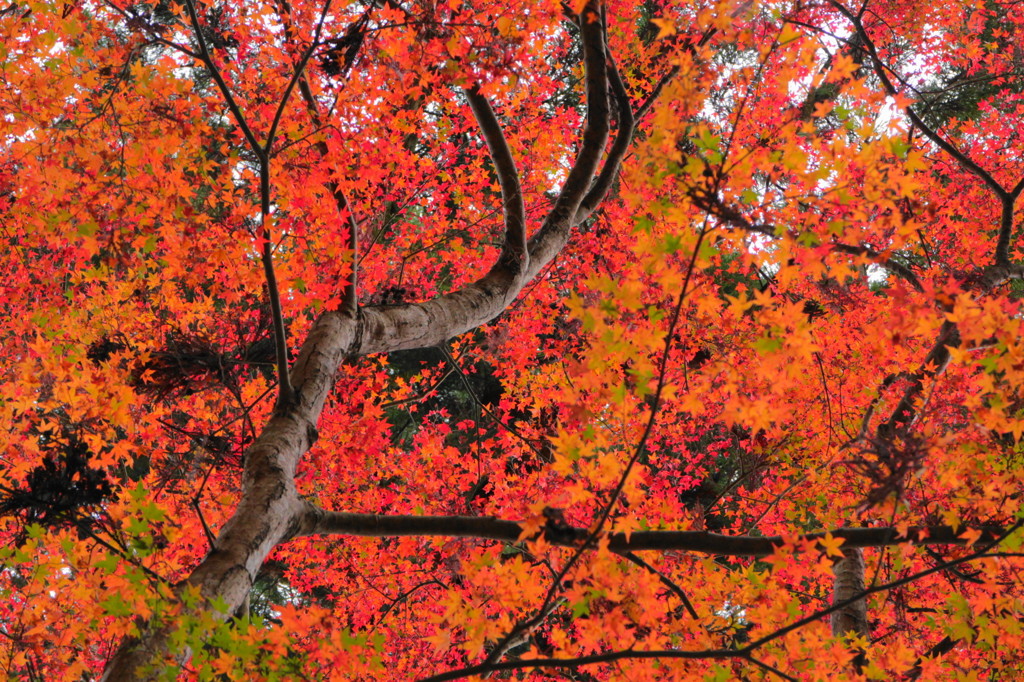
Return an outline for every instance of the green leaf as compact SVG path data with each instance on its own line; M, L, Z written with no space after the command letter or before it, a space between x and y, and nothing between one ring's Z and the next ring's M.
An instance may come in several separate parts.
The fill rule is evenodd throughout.
M123 598L120 594L115 592L101 602L101 605L105 612L111 615L119 617L127 616L133 614L133 609Z
M144 520L151 521L162 521L165 517L165 513L163 509L153 503L142 507L140 511Z
M752 345L753 347L759 354L764 355L776 352L781 349L783 344L780 339L769 336L758 338Z

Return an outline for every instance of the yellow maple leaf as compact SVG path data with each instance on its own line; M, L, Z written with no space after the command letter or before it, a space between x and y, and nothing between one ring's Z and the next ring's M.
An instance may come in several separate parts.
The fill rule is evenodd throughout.
M451 630L444 626L447 624L442 624L442 625L437 632L424 638L426 642L433 645L437 652L445 651L451 646Z
M670 19L660 18L652 18L650 22L658 27L659 31L656 37L657 39L661 39L672 36L676 33L676 28L674 23Z
M503 16L498 18L496 23L499 34L504 37L509 37L513 34L512 27L513 22L511 18L507 16Z
M979 540L983 533L978 528L968 528L958 536L965 539L967 546L972 546Z
M524 519L520 524L522 530L516 542L521 542L538 535L540 531L546 522L545 517L541 514L537 514Z
M826 556L843 557L842 551L838 548L846 541L842 538L833 536L830 532L826 532L825 536L819 539L818 542Z

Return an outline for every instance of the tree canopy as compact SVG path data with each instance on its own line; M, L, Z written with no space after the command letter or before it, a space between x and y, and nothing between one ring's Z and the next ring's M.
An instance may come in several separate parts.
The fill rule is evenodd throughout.
M1024 511L1024 249L1018 200L1024 188L1024 6L997 0L641 0L369 0L240 0L13 0L0 11L0 310L0 669L11 679L565 679L580 680L1009 679L1021 674Z

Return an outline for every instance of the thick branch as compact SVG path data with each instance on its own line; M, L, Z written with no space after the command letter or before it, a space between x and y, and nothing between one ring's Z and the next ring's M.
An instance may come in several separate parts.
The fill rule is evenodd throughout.
M489 150L501 190L505 227L505 233L501 254L496 266L508 268L515 273L527 268L528 262L525 209L517 169L501 127L487 99L475 88L466 89L465 93Z
M564 184L549 218L553 222L573 221L600 163L610 130L608 101L608 81L606 73L606 49L601 17L600 3L596 0L590 0L584 8L579 21L583 47L587 104L587 119L580 150Z
M987 292L1009 281L1018 280L1024 280L1024 263L1018 263L1016 264L994 265L988 266L981 270L975 281L980 291Z
M280 542L293 536L296 529L293 521L305 509L295 490L294 473L298 459L294 454L308 450L316 436L316 430L296 416L279 415L272 418L254 445L247 451L242 483L243 495L235 512L219 533L214 548L190 576L182 588L196 587L206 599L220 599L225 609L219 616L226 618L247 598L256 575L266 556ZM105 671L102 680L110 682L166 679L162 665L179 665L189 658L191 651L178 649L172 644L175 622L154 620L144 625L139 636L125 639Z
M605 198L618 176L621 165L629 149L635 129L635 122L630 99L619 72L609 51L606 56L606 65L608 81L617 105L617 131L607 158L596 180L584 198L577 212L575 220L580 223L587 219Z
M427 536L436 537L458 537L514 543L519 541L524 528L518 522L490 517L359 514L327 511L308 505L305 517L299 525L298 535L345 535L371 537ZM622 533L610 534L608 550L619 553L642 551L684 551L723 556L768 556L780 546L794 540L775 536L732 536L702 531L665 531L636 531L627 536ZM879 547L904 544L927 545L963 545L968 541L961 537L965 529L946 526L913 527L903 536L894 528L841 528L830 531L832 536L844 539L843 548ZM559 526L556 531L546 533L545 540L551 544L574 548L588 537L588 529ZM1001 536L1005 528L993 526L980 526L975 529L982 533L979 543L989 541ZM826 530L797 536L797 542L813 542L826 537Z

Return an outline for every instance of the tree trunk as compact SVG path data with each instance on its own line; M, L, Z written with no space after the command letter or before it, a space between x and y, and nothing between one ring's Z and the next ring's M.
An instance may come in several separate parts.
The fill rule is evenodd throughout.
M833 567L834 576L833 605L852 599L864 591L865 564L862 550L857 548L842 549L843 558L837 561ZM867 617L867 607L865 599L858 599L831 613L831 627L833 636L839 637L850 634L865 638L869 638L870 630Z

